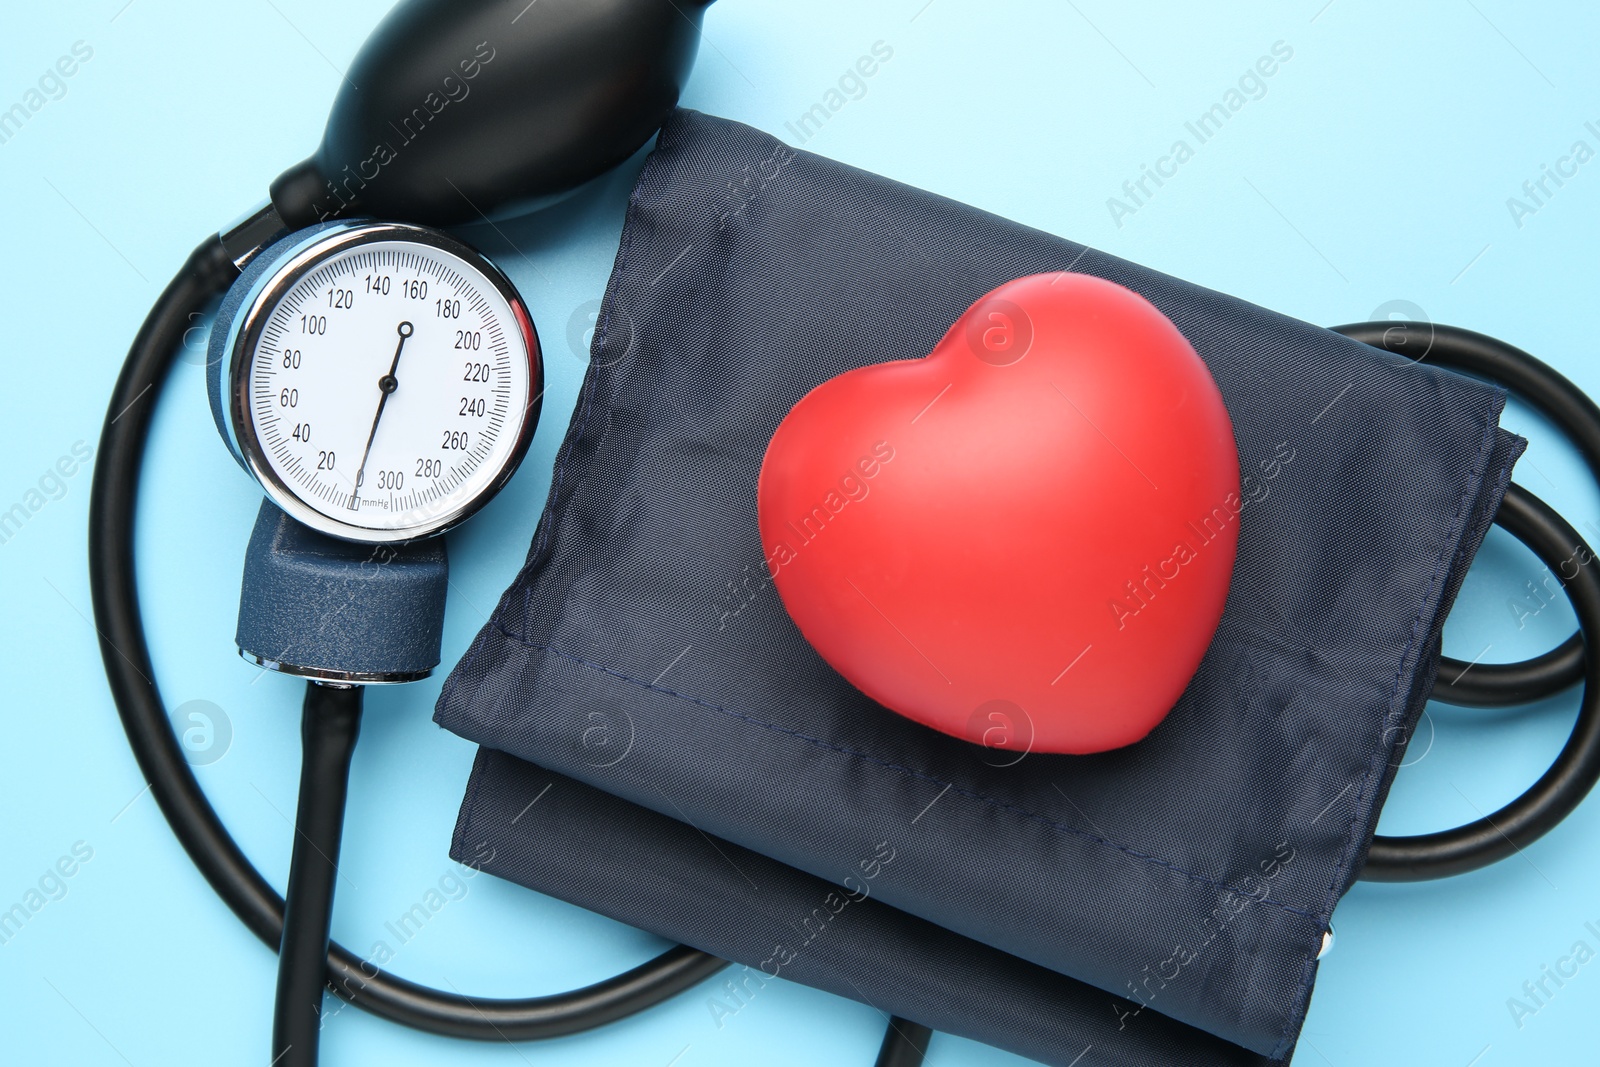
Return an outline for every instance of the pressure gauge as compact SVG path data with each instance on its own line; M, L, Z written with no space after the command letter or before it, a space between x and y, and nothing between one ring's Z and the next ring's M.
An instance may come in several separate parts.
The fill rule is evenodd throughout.
M337 221L294 233L258 255L225 300L212 340L211 387L214 415L234 454L284 512L314 530L355 542L398 542L442 532L469 517L504 485L522 460L536 424L543 387L540 347L528 313L510 282L487 258L449 235L412 224Z

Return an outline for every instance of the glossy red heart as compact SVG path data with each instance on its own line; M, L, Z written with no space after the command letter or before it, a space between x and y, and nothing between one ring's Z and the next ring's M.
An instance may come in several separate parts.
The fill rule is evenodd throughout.
M1062 273L1021 278L996 289L968 309L927 357L875 364L847 372L817 386L793 407L769 442L758 484L759 525L768 566L785 608L814 649L849 681L879 703L928 726L994 749L1074 753L1105 751L1140 740L1164 718L1190 680L1220 621L1234 561L1241 505L1238 460L1231 424L1210 372L1174 324L1137 293L1089 275Z

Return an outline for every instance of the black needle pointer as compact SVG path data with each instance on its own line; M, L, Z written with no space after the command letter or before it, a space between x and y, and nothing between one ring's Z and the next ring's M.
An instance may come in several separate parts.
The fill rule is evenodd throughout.
M389 371L378 380L378 387L381 395L364 450L362 460L357 473L349 507L351 511L357 509L360 489L363 483L365 468L377 430L389 396L399 387L395 374L406 341L414 331L413 323L402 321L396 326L399 339Z

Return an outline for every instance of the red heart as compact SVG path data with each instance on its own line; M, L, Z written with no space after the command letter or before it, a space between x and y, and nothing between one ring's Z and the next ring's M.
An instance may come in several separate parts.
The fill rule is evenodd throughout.
M925 725L992 748L1067 753L1101 752L1140 740L1164 718L1195 672L1221 618L1235 554L1241 501L1237 451L1222 398L1204 363L1171 321L1138 294L1085 274L1028 276L1001 286L968 309L927 357L877 364L846 372L816 387L793 407L768 444L758 483L759 526L770 572L790 617L819 654L868 697Z

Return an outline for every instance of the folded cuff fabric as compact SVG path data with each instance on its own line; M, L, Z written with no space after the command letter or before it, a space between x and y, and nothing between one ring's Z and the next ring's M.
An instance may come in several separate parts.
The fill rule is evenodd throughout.
M1203 1066L1288 1060L1300 1032L1333 908L1358 875L1388 788L1433 679L1444 618L1526 443L1498 428L1502 391L793 147L740 124L682 109L669 121L637 181L579 399L525 565L445 686L436 721L481 746L452 851L493 873L736 961L746 981L790 978L1049 1063L1182 1064ZM1067 270L1097 275L1136 291L1172 319L1209 366L1232 418L1242 471L1237 556L1224 618L1195 678L1167 719L1139 744L1094 756L1026 755L985 749L912 723L861 695L816 655L784 612L766 571L756 518L756 477L769 438L790 407L814 386L856 366L924 355L977 297L1021 275Z

